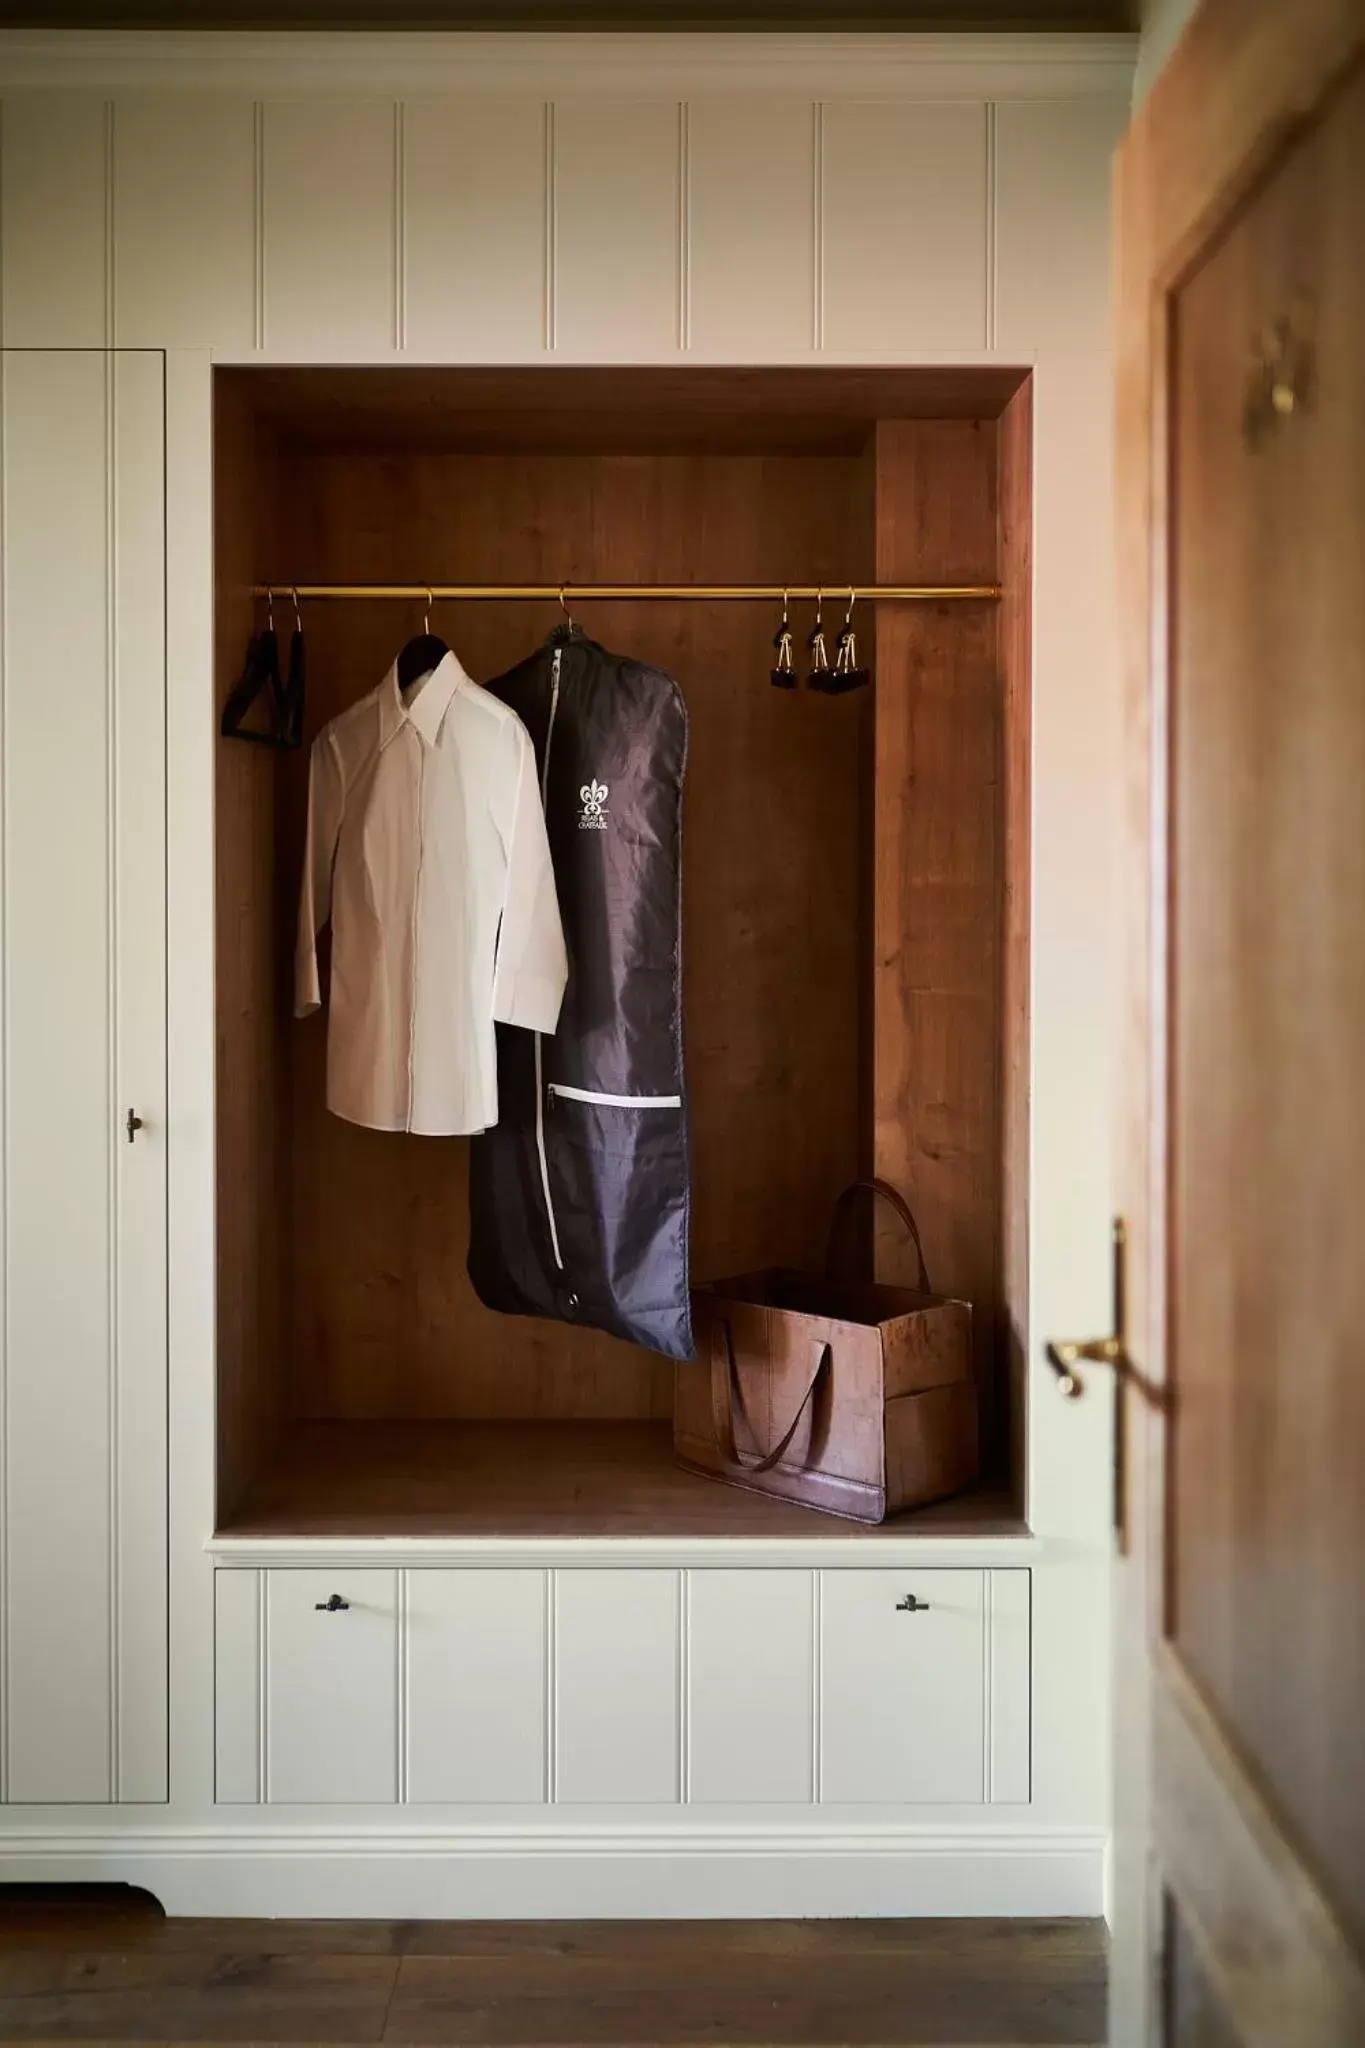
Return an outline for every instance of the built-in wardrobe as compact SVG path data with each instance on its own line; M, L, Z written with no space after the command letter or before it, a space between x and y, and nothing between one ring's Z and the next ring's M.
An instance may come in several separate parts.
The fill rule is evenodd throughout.
M223 370L215 378L215 545L219 697L235 682L249 635L272 616L282 641L302 623L307 679L305 746L297 752L216 740L219 1531L245 1534L838 1535L842 1524L681 1473L671 1454L672 1363L593 1331L485 1310L466 1277L468 1141L368 1131L328 1114L324 1100L326 1015L295 1021L290 983L308 788L308 740L375 684L432 607L383 595L385 585L555 586L592 636L678 677L691 720L682 836L684 1047L693 1146L692 1273L701 1281L777 1264L819 1270L834 1200L849 1181L875 1173L907 1191L918 1215L934 1285L972 1303L983 1475L980 1488L926 1511L934 1528L1019 1527L1022 1417L1018 1373L1027 1288L1030 388L1020 371ZM821 585L830 647L856 587L940 587L943 596L854 605L853 622L876 688L838 696L769 684L781 602L706 598L708 588ZM561 604L494 596L436 603L431 621L476 680L495 677L534 648L561 617ZM915 1254L890 1225L861 1247L866 1271L910 1282ZM663 586L676 596L576 601L574 586ZM816 601L792 604L803 673Z
M476 37L15 38L0 40L0 1881L128 1881L179 1913L437 1917L1098 1913L1105 1869L1111 1438L1107 1398L1058 1399L1043 1339L1109 1327L1112 839L1121 810L1109 520L1108 155L1127 118L1133 52L1126 38ZM223 736L220 719L254 633L304 631L307 740L376 685L425 617L428 586L500 593L435 599L430 623L479 682L506 672L563 622L677 676L691 722L682 829L682 983L695 1281L820 1262L838 1191L875 1172L911 1199L936 1289L972 1303L980 1482L869 1528L687 1474L671 1454L672 1366L579 1326L490 1314L466 1278L468 1143L353 1128L323 1105L327 1014L296 1020L291 984L309 755ZM871 685L835 696L804 686L818 591L830 652L856 587L853 627ZM865 1212L845 1256L867 1273L911 1277L895 1224ZM770 685L786 588L800 687Z

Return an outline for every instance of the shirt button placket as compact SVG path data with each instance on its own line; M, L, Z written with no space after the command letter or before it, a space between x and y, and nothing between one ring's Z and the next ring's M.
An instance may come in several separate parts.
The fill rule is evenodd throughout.
M417 781L415 805L417 828L410 951L410 996L408 1021L406 1131L412 1132L415 1088L415 1043L418 1017L420 908L424 855L424 822L425 746L419 735L414 734L417 751Z

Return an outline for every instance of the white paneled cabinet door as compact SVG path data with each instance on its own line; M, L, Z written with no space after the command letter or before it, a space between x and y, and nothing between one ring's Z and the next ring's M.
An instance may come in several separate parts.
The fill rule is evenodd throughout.
M821 1575L821 1798L827 1802L926 1803L980 1803L986 1799L988 1784L987 1627L986 1574L978 1570L876 1570L828 1570Z
M163 357L153 352L6 350L0 404L4 573L0 681L3 704L3 953L4 1442L0 1542L4 1611L0 1762L8 1802L160 1801L167 1796L166 1495L165 579Z
M398 1721L398 1582L393 1571L366 1568L340 1571L281 1570L265 1574L264 1797L278 1803L392 1803L399 1798Z

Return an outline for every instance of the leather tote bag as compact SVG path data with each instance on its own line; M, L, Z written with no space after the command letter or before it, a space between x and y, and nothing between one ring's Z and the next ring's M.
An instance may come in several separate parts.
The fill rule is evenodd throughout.
M774 1268L728 1279L692 1291L698 1361L676 1367L673 1441L677 1458L688 1470L839 1516L870 1522L963 1489L978 1477L979 1453L969 1304L932 1293L916 1222L905 1199L886 1181L850 1185L835 1207L824 1276ZM918 1257L919 1285L909 1288L838 1277L838 1251L861 1192L869 1192L893 1208L910 1234Z

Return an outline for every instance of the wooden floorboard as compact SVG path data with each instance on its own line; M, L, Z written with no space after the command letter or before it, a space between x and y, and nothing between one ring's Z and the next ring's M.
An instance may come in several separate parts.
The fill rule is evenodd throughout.
M735 2044L735 2048L875 2048L1099 2048L1104 2032L1105 1940L1100 1923L1086 1921L412 1922L173 1920L136 1895L0 1890L0 2042L78 2040L114 2044L317 2043L339 2048L366 2042L465 2044L471 2048L590 2048L590 2044Z

